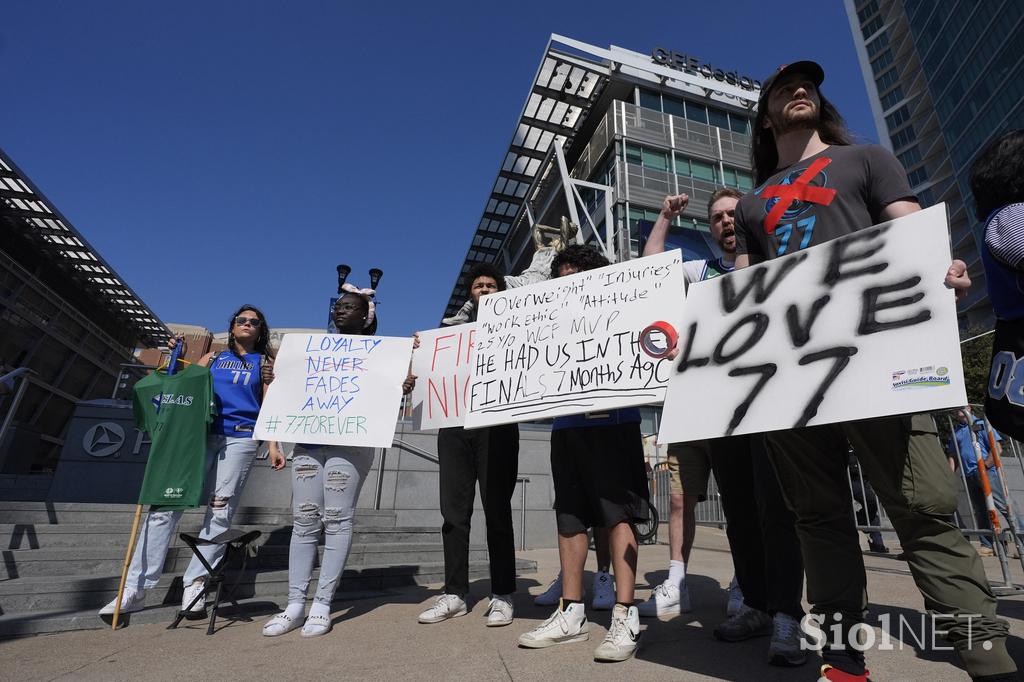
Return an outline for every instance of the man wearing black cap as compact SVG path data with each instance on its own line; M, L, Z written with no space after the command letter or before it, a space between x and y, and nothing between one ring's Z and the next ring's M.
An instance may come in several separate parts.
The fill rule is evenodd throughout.
M996 617L996 603L979 557L949 519L956 508L956 486L928 415L907 415L768 433L771 455L787 503L795 511L805 565L808 595L819 630L826 633L823 680L867 680L862 641L867 600L864 570L846 476L846 438L853 446L865 475L884 505L899 536L912 573L929 609L937 614L962 614L936 619L936 631L944 630L974 680L1016 680L1016 667L1005 648L1008 624ZM851 145L841 114L818 90L825 76L819 64L805 60L784 66L764 82L753 132L752 155L757 187L736 205L737 268L776 258L921 209L901 167L891 153L875 145ZM961 296L971 284L963 261L953 261L944 281ZM832 627L839 622L842 639L837 642Z

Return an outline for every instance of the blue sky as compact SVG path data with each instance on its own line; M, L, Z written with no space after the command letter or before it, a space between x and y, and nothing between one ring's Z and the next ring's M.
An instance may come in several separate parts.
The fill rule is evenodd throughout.
M645 53L658 45L695 55L713 64L762 78L779 64L811 57L827 71L823 89L863 140L877 140L842 2L621 3L315 2L56 2L52 0L7 0L0 30L0 145L156 313L166 322L201 324L219 332L239 302L261 305L274 327L323 325L325 301L334 290L336 263L353 266L352 282L366 286L368 268L382 268L380 334L401 335L436 326L483 208L550 32L606 47L613 44Z

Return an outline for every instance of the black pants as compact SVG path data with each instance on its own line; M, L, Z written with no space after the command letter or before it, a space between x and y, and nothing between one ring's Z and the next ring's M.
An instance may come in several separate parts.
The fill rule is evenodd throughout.
M445 562L445 593L464 595L469 591L469 551L471 520L478 480L486 522L488 551L490 560L491 591L495 594L512 594L515 590L515 547L511 503L517 480L519 441L518 425L512 424L472 430L457 428L441 429L438 434L440 509L443 519L442 533Z
M800 545L795 526L795 517L785 504L775 473L765 451L764 436L759 434L710 440L712 469L717 483L727 521L727 528L737 581L744 595L744 603L749 607L772 614L785 613L798 620L802 618L803 566Z

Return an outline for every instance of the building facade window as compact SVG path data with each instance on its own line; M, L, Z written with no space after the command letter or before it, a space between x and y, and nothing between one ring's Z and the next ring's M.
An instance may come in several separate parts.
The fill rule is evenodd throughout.
M921 161L921 155L918 147L915 145L897 156L904 168L909 169L911 168Z
M749 119L745 116L702 104L692 102L644 88L639 88L639 95L638 100L641 107L698 122L712 125L724 130L728 130L749 136Z
M910 114L907 106L905 104L885 118L887 126L891 130L899 127L910 120Z
M907 177L909 185L913 187L917 186L923 183L929 178L926 170L923 166L908 173Z
M873 19L862 25L862 34L866 39L876 32L882 27L883 23L882 17L880 15L876 15Z
M888 33L884 32L879 34L876 38L866 45L866 48L869 59L874 57L879 51L889 46Z
M904 98L903 91L901 86L897 85L894 89L879 100L882 107L883 111L890 109L896 104Z
M887 91L890 87L896 83L898 79L898 75L895 68L893 68L886 72L876 79L876 85L879 92L880 93Z
M879 55L875 60L871 62L871 67L874 74L878 74L887 67L893 63L893 56L891 50L887 49Z
M916 134L913 125L908 125L907 127L890 136L893 149L899 149L916 140Z

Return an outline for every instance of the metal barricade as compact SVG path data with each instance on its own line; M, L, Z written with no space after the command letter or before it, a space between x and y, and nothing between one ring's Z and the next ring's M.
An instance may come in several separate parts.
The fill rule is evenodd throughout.
M948 434L948 438L940 440L948 457L954 458L956 475L959 482L958 508L954 515L954 521L969 540L988 539L1000 564L1003 585L992 585L997 595L1024 594L1024 586L1013 574L1012 557L1024 572L1024 549L1019 521L1021 508L1017 492L1024 490L1024 449L1021 444L1008 437L1001 437L1002 456L999 469L1001 473L991 487L998 492L998 501L1006 500L1008 504L1000 512L998 523L999 533L994 533L987 513L979 513L985 502L980 481L986 477L981 473L977 478L965 476L959 443L954 436L955 426L952 415L948 412L933 414L938 434ZM895 533L895 529L859 467L850 466L847 471L853 505L853 512L857 529L869 536L874 533Z
M665 525L666 529L669 522L671 486L670 473L666 465L659 465L654 468L651 484L652 499L658 512L661 523ZM716 481L712 475L709 481L707 500L698 503L696 510L696 524L724 528L726 522Z

